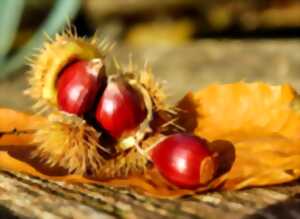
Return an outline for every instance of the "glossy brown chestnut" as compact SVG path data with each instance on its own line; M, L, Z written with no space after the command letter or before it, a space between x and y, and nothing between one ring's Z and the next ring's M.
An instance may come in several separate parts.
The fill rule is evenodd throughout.
M145 119L146 115L146 110L144 102L140 93L129 84L125 79L121 78L110 78L113 80L109 80L107 86L104 91L101 97L98 105L96 111L96 118L100 125L112 136L116 138L120 138L126 136L126 134L133 130L135 130L141 122Z
M80 116L90 110L94 103L97 94L102 84L103 84L101 80L105 78L104 67L103 62L99 59L95 59L88 61L78 61L67 66L62 72L59 76L57 83L57 101L59 109L66 112Z
M206 145L206 141L198 137L186 134L173 134L157 144L151 152L151 157L154 164L161 174L170 182L180 187L185 188L195 188L199 186L208 182L213 176L215 168L214 165L214 161L212 157L212 153L208 149Z

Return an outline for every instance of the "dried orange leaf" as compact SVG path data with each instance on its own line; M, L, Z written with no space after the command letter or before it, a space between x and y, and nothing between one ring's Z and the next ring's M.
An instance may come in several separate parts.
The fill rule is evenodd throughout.
M225 140L230 142L234 145L235 155L235 159L231 170L216 180L224 189L239 189L251 186L259 186L277 184L291 181L300 177L300 113L295 110L295 104L297 100L297 93L288 85L276 86L272 86L262 83L245 83L241 82L239 83L220 85L211 85L204 89L194 93L190 93L180 102L179 106L190 113L182 116L181 124L196 134L212 141L219 140Z
M37 116L30 116L24 113L14 111L14 110L10 109L0 108L0 137L1 137L0 141L0 145L24 145L22 146L29 144L32 138L32 132L36 130L42 123L46 121L44 118ZM6 134L5 136L5 133L11 133L10 135Z
M300 154L299 143L281 136L267 136L265 137L259 137L239 142L235 144L236 152L236 159L232 168L224 177L224 188L229 189L239 189L251 186L260 186L284 183L294 180L300 177Z

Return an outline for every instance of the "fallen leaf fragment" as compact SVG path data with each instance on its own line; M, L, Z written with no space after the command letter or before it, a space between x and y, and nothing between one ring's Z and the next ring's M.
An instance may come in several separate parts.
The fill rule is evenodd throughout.
M18 145L22 146L30 144L32 137L33 132L42 124L47 120L39 116L29 115L21 112L17 112L11 109L0 108L0 145L7 145L11 144L15 146Z
M204 89L194 93L187 94L183 100L178 105L186 111L181 124L197 135L201 136L211 141L220 139L228 141L234 145L235 153L235 159L230 171L214 181L222 184L222 188L227 189L239 189L252 186L259 186L279 184L291 181L300 177L300 113L296 111L293 105L298 96L290 85L274 86L263 83L247 83L241 82L232 84L218 85L211 85ZM193 115L192 118L197 118L197 121L193 122L189 115Z

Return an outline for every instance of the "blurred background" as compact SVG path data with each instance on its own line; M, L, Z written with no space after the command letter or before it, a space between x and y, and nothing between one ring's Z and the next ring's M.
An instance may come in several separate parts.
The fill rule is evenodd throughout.
M176 101L189 90L196 90L210 83L218 82L222 83L242 80L249 81L261 80L276 84L287 82L300 89L300 1L296 0L41 0L0 0L0 106L12 107L30 112L31 101L22 95L22 91L26 86L26 58L42 45L46 33L51 36L61 31L70 23L74 24L79 35L90 37L96 33L100 38L117 43L111 54L125 64L128 63L128 58L131 54L135 63L142 67L146 59L153 69L159 79L167 82L166 87L171 96L170 101Z

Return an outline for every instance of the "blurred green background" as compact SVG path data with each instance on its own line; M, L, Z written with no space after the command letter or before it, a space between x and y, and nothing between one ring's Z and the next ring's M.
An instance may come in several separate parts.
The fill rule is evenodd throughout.
M28 110L32 102L21 94L26 85L24 73L26 69L26 58L42 45L46 33L51 36L61 31L70 23L74 24L80 36L92 36L96 31L99 37L117 43L116 48L111 53L125 63L131 53L135 62L142 65L145 59L149 61L158 77L167 82L174 101L184 94L188 89L196 89L208 83L219 82L263 80L273 83L291 82L296 88L300 87L298 72L299 63L297 50L300 46L297 39L300 35L300 1L292 0L124 0L0 0L0 105L24 110ZM12 98L7 98L8 93Z

